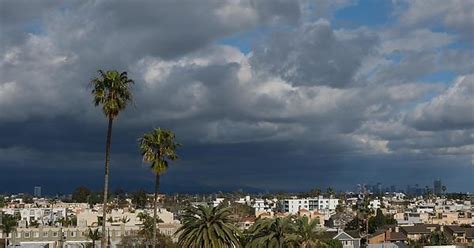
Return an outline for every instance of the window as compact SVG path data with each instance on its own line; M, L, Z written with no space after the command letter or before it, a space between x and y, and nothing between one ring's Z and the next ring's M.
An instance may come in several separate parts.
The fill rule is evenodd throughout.
M43 237L48 237L49 233L48 235L48 232L43 232Z
M71 233L70 231L70 236L73 237L77 236L74 234L76 233L72 231Z
M53 238L54 237L57 237L58 235L58 231L57 233L56 231L52 233Z
M30 237L30 233L29 232L25 232L24 235L25 238L29 238Z
M19 232L17 232L16 235L17 238L21 238L21 233Z
M40 234L40 233L36 231L35 233L34 231L34 236L35 238L39 238Z

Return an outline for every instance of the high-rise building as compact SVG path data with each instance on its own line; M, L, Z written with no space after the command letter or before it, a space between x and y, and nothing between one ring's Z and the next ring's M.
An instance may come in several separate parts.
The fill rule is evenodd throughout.
M376 186L377 190L377 194L382 194L383 193L382 186L382 185L379 181Z
M438 180L434 180L434 184L433 193L436 195L441 195L442 191L442 183L440 179L436 179Z
M41 187L39 186L35 186L34 189L34 197L41 197Z

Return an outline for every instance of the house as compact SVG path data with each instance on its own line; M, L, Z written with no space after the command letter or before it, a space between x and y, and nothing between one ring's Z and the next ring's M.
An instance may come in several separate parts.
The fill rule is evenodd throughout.
M405 234L408 239L415 240L419 240L422 236L427 235L428 235L432 232L426 227L428 226L424 225L420 224L422 225L404 226L401 227L401 232Z
M450 225L451 226L444 226L444 231L447 236L456 243L465 244L469 244L467 243L473 244L474 242L474 228L467 228L458 226L454 226Z
M369 244L394 243L406 243L407 241L407 236L402 232L400 232L400 228L396 226L389 226L384 229L378 230L373 234L369 236L368 241Z
M406 248L410 247L406 244L402 242L397 242L395 243L384 243L372 244L368 244L367 248Z
M256 216L258 218L271 218L273 217L273 213L263 212L259 213L257 213Z
M343 229L347 223L351 221L354 217L352 214L344 212L345 213L337 213L331 216L328 221L326 221L325 225L331 228L339 228Z
M332 239L339 240L343 244L343 248L359 248L361 245L361 239L359 234L358 231L344 231L341 229L339 229L338 232L332 232Z
M385 243L386 239L386 235L384 230L379 230L372 234L368 237L368 244L380 244Z
M386 241L392 243L406 243L408 240L407 236L404 233L395 231L391 231L386 233Z
M311 212L308 210L304 208L301 208L298 212L298 216L302 217L307 216L305 217L311 218Z
M245 230L249 228L255 223L256 219L256 217L252 216L246 216L248 217L244 217L239 220L238 225L241 229Z
M466 239L467 243L471 245L472 246L474 246L474 228L468 228L466 231Z

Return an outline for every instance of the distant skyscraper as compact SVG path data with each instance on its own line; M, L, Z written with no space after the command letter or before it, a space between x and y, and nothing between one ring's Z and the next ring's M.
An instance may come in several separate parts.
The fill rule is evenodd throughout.
M440 179L436 180L434 180L434 184L433 193L436 195L441 195L442 191L442 183Z
M41 187L39 186L35 186L34 189L34 197L41 197Z
M377 194L382 194L383 192L382 193L383 189L382 191L382 185L379 181L376 186L377 192Z
M391 185L390 188L390 192L396 192L396 186L395 185Z

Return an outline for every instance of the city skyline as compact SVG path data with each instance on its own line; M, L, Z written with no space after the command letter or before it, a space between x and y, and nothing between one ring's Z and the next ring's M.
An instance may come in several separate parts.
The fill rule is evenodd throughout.
M152 187L155 179L139 153L137 140L148 130L159 127L171 129L182 146L177 151L180 158L163 177L161 191L168 192L226 191L240 189L270 191L304 191L315 187L348 190L361 183L380 183L401 187L416 183L433 187L433 180L440 178L450 192L474 192L474 56L473 41L474 5L468 1L440 1L435 4L425 1L304 1L202 1L199 5L186 1L143 1L138 5L125 0L112 5L110 1L67 2L52 0L45 3L34 1L1 1L0 95L0 192L30 192L36 186L41 186L41 194L68 192L82 185L98 191L103 187L103 166L107 123L100 109L93 106L88 84L97 74L97 69L126 71L135 84L130 88L135 98L114 124L111 153L111 190L120 187L130 190Z
M433 179L432 185L422 185L415 182L411 184L401 185L389 185L378 182L373 184L369 183L358 184L346 189L339 189L329 185L328 188L323 188L316 186L312 188L298 191L286 191L284 190L266 191L262 189L252 188L228 188L224 189L212 188L190 191L165 191L164 194L209 194L211 195L221 193L233 193L238 192L252 194L260 194L284 192L289 193L298 193L313 192L316 190L323 192L327 192L329 190L342 193L365 193L370 192L371 194L378 195L388 193L403 193L409 195L426 195L427 193L435 195L440 195L448 193L468 193L472 194L473 192L469 191L463 192L449 191L449 185L443 184L441 179ZM0 195L17 194L26 194L36 198L58 196L65 196L70 195L75 191L79 189L84 189L91 190L91 192L100 193L100 189L89 188L85 185L78 185L74 186L72 191L57 191L57 189L47 190L45 195L43 192L43 186L35 186L31 192L27 191L7 192L0 192ZM139 190L147 190L147 187L139 188L135 188L127 189L119 186L116 188L112 188L110 193L114 194L117 192L126 192L130 193Z

